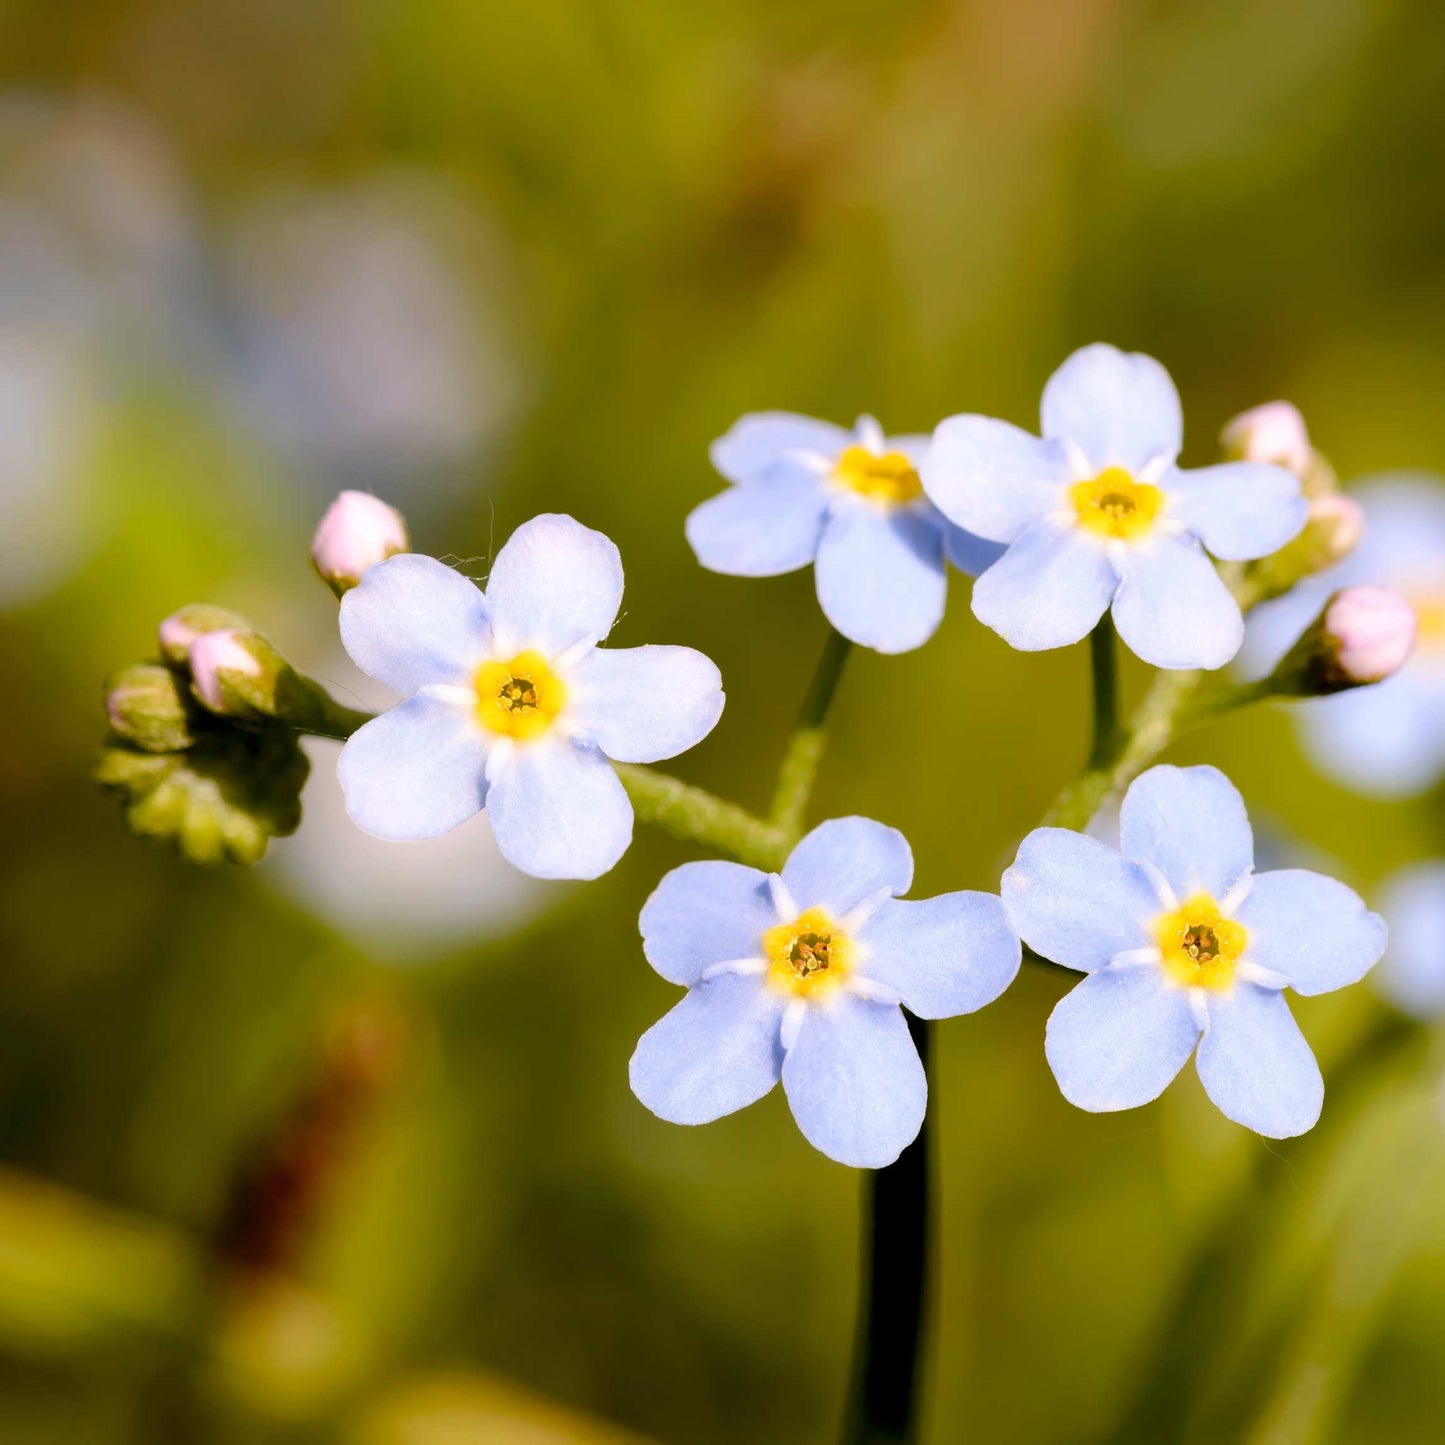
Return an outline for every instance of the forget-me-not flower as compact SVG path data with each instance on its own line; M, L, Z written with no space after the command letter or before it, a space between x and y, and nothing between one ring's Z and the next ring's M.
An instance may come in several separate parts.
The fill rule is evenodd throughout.
M1445 1015L1445 859L1416 863L1395 874L1386 884L1379 903L1390 928L1390 945L1386 956L1371 978L1378 989L1404 1012L1426 1021Z
M938 1019L971 1012L999 997L1019 970L1021 951L997 895L962 891L916 902L898 898L912 883L913 855L900 832L871 820L853 816L823 823L799 842L778 876L723 861L690 862L666 875L639 918L646 957L660 975L690 992L641 1038L630 1065L631 1086L638 1098L659 1117L682 1125L707 1123L764 1097L780 1079L796 1121L810 1144L842 1164L877 1168L892 1162L917 1135L925 1112L928 1085L900 1004L922 1019Z
M341 601L343 645L360 668L406 699L361 728L344 746L338 768L349 814L364 830L386 839L418 839L446 833L486 807L501 855L523 871L542 878L594 878L614 866L630 842L634 812L611 761L643 763L669 758L697 744L717 723L724 701L718 669L705 655L686 647L601 648L622 602L623 572L617 548L608 538L563 515L540 515L519 527L495 558L485 591L435 558L405 553L370 568Z
M1263 604L1251 613L1248 639L1240 660L1245 676L1265 676L1306 629L1336 589L1357 584L1391 587L1401 593L1415 609L1415 650L1400 669L1381 683L1302 704L1295 710L1306 751L1323 772L1350 787L1371 794L1399 796L1422 792L1445 775L1445 487L1439 479L1413 475L1381 477L1352 493L1365 512L1364 535L1352 553L1339 565L1304 581L1281 598Z
M1243 636L1242 613L1209 559L1244 560L1269 556L1300 532L1308 510L1297 478L1279 466L1238 461L1185 472L1176 465L1183 439L1180 400L1168 372L1154 359L1098 344L1076 351L1049 379L1042 400L1042 439L1000 420L974 415L955 416L941 423L920 469L925 490L947 517L978 536L1008 545L1003 557L979 577L972 594L975 615L1017 649L1032 651L1068 645L1084 638L1109 608L1123 641L1143 660L1161 668L1218 668L1235 656Z
M686 535L703 567L720 573L752 577L775 576L814 564L817 595L826 619L848 639L886 654L916 649L931 637L943 618L947 584L945 558L973 577L997 557L1000 550L952 526L924 496L918 470L929 439L916 436L887 438L873 417L861 417L854 431L785 412L743 416L710 450L714 466L734 486L697 507L687 519Z
M1096 1113L1140 1106L1160 1095L1198 1047L1196 1067L1207 1094L1227 1117L1267 1137L1289 1137L1312 1128L1322 1105L1324 1081L1283 996L1285 986L1304 996L1328 992L1359 980L1382 955L1386 926L1349 888L1318 873L1293 868L1255 874L1252 833L1240 795L1224 775L1212 767L1157 766L1133 782L1122 803L1119 852L1078 832L1046 827L1030 833L1003 879L1002 894L1010 921L1026 944L1045 957L1090 975L1055 1006L1046 1030L1046 1057L1067 1100Z

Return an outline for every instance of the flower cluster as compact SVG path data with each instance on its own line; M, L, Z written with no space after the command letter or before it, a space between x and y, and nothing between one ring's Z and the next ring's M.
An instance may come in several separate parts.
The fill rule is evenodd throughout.
M107 696L113 735L100 776L126 793L133 827L190 838L233 837L234 818L196 822L196 798L219 796L253 831L218 850L252 859L269 836L295 825L300 731L345 738L337 769L351 818L369 833L399 841L438 836L485 809L503 857L537 878L592 879L614 867L630 843L635 813L735 859L685 863L664 878L640 914L645 959L686 996L642 1037L630 1063L633 1092L658 1117L684 1125L711 1121L764 1097L779 1081L803 1136L833 1160L874 1169L895 1161L922 1127L929 1087L911 1023L969 1014L1001 996L1025 955L1086 974L1049 1017L1043 1051L1066 1099L1091 1112L1138 1107L1159 1095L1193 1054L1205 1091L1227 1117L1272 1138L1308 1130L1320 1111L1324 1083L1283 995L1334 991L1363 977L1385 950L1386 925L1346 886L1298 868L1255 873L1252 835L1240 795L1216 769L1150 766L1177 727L1246 698L1348 692L1354 753L1367 733L1384 773L1422 778L1445 768L1445 500L1383 491L1359 512L1284 402L1254 409L1225 428L1225 462L1182 471L1182 409L1170 376L1154 359L1095 344L1072 354L1045 385L1039 436L983 415L952 416L930 436L889 437L867 416L852 430L782 412L747 415L712 446L712 462L730 485L690 514L685 533L703 567L759 578L813 565L820 609L841 637L889 655L922 646L945 615L949 565L972 579L972 612L1018 650L1076 644L1111 615L1117 634L1144 662L1186 677L1171 710L1139 730L1103 727L1095 741L1095 787L1023 841L996 894L970 891L908 901L914 859L901 833L869 818L839 817L798 836L843 644L837 637L783 771L786 800L766 819L643 767L691 749L717 725L725 702L718 667L687 646L608 646L623 596L623 562L610 539L565 515L534 516L497 553L484 587L411 546L402 518L374 496L345 492L322 520L311 549L315 569L340 598L340 636L354 662L402 699L375 718L340 707L235 614L191 608L162 625L162 661L126 670ZM1434 872L1402 882L1405 952L1433 956L1441 886ZM1259 624L1277 643L1252 690L1206 676L1233 660L1245 636L1244 614L1264 598ZM1083 832L1095 807L1128 779L1117 851ZM207 751L220 751L265 806L232 784L185 788ZM1414 1007L1445 996L1429 965L1399 975Z

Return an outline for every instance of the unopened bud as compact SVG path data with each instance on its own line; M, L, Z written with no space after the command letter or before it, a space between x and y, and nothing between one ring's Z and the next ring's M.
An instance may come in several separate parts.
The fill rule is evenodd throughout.
M277 693L284 677L292 673L285 661L260 635L247 629L230 628L202 633L191 644L188 655L194 695L211 713L236 718L277 717Z
M186 666L191 645L201 634L224 629L245 629L250 625L244 617L228 609L208 604L191 604L173 613L161 623L158 631L160 651L165 660L173 666L181 667Z
M1221 444L1228 459L1279 465L1302 477L1311 462L1313 451L1302 415L1290 402L1274 401L1251 409L1233 418L1222 431Z
M371 494L349 490L341 493L326 511L317 528L311 546L311 557L316 571L338 596L357 585L366 570L396 554L408 551L410 544L404 520L397 510Z
M1353 586L1334 593L1316 620L1280 664L1273 677L1274 691L1286 695L1315 695L1332 693L1383 681L1399 670L1411 655L1416 635L1416 614L1407 599L1393 589L1371 586Z
M1323 634L1334 650L1336 671L1348 686L1380 682L1400 669L1411 655L1415 640L1417 621L1415 611L1406 598L1391 588L1358 585L1335 593L1323 612Z
M106 682L105 704L111 727L115 734L149 753L163 753L183 750L196 741L192 729L192 710L182 691L182 685L171 670L159 664L136 664L120 670Z

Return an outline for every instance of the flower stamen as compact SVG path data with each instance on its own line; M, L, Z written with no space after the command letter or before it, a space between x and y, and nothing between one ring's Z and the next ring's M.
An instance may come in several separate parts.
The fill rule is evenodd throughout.
M910 502L922 495L922 483L916 468L906 455L897 451L875 453L860 445L854 444L846 448L837 459L831 475L834 482L875 502L892 506Z
M815 997L840 985L853 970L856 945L822 908L810 908L793 920L770 929L763 935L763 951L769 967L769 983L776 990L800 997Z
M540 736L552 726L566 699L566 687L540 653L528 650L507 661L491 661L478 666L473 678L477 699L477 714L484 727L495 734L519 740L528 740Z
M1154 932L1166 973L1176 982L1186 987L1225 991L1233 985L1236 968L1247 946L1248 932L1244 926L1224 916L1216 900L1209 894L1199 893L1186 900L1180 908L1162 915L1155 921Z
M1087 529L1112 540L1136 540L1150 530L1163 508L1165 493L1151 483L1137 481L1125 468L1114 466L1105 469L1091 480L1079 482L1070 487L1069 494L1080 524Z

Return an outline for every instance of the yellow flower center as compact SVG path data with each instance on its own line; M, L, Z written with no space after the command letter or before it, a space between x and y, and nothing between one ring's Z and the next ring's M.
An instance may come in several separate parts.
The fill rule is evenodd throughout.
M823 909L810 907L791 922L777 925L763 934L763 949L768 965L768 982L778 991L806 998L834 989L845 980L854 967L856 946Z
M484 726L493 733L519 740L535 739L549 729L566 701L566 688L540 653L528 650L507 661L492 661L481 664L476 670L473 680L477 696L477 715Z
M1224 916L1212 895L1201 893L1190 898L1177 910L1160 916L1154 923L1155 936L1166 972L1177 982L1186 987L1224 991L1232 986L1236 967L1247 945L1249 932L1244 926Z
M922 494L922 485L916 468L904 454L894 451L877 454L860 445L855 444L845 448L835 464L831 477L837 483L874 501L894 505L910 502Z
M1416 591L1406 595L1414 610L1416 617L1416 644L1419 649L1445 649L1445 590L1439 591Z
M1137 481L1125 468L1114 466L1106 469L1091 480L1074 484L1068 491L1081 526L1107 538L1128 541L1137 539L1149 531L1163 507L1165 494L1153 484Z

